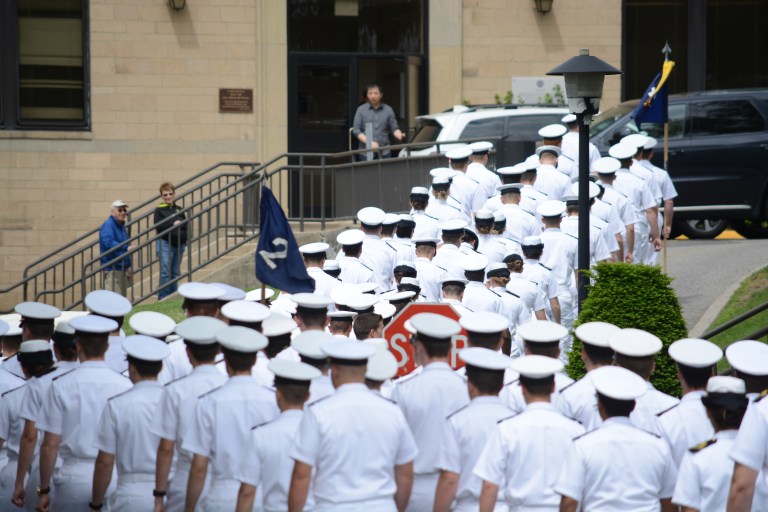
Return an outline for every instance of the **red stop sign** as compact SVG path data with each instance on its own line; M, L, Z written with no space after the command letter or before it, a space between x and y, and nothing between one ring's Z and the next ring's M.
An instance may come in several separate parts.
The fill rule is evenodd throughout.
M432 313L442 315L457 321L461 317L458 313L450 304L430 303L410 303L393 318L383 331L383 337L388 340L390 350L398 362L398 376L403 376L412 372L416 367L413 355L413 348L410 342L411 333L405 328L405 322L414 316L421 313ZM449 356L449 363L455 370L465 365L458 356L458 352L466 346L467 338L467 333L463 328L460 333L452 337L451 343L452 347Z

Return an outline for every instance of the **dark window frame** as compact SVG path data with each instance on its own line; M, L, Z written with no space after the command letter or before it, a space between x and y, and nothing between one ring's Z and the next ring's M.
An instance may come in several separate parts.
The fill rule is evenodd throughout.
M82 7L82 22L83 94L83 119L76 121L58 121L54 120L28 121L21 120L20 83L19 71L20 57L18 19L18 0L4 0L0 5L0 77L0 131L91 131L90 31L89 0L80 0Z

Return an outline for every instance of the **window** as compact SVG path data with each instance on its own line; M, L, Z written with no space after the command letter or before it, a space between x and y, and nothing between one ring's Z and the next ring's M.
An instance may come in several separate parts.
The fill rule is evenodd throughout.
M531 115L509 116L508 119L507 132L503 135L515 135L536 140L540 138L538 132L542 127L551 124L559 124L564 114L556 114L552 115Z
M2 22L0 26L0 50L4 64L0 73L0 91L2 98L0 121L4 129L83 129L88 127L89 121L88 109L87 36L87 13L85 0L18 0L14 2L3 2L0 11Z
M685 134L686 104L678 104L668 106L668 133L669 139L682 138ZM643 123L642 128L646 135L654 138L659 141L663 140L664 134L664 125L660 123Z
M733 101L720 101L702 102L694 104L693 127L693 135L698 136L719 135L745 133L761 131L765 129L765 121L749 100L735 100Z
M491 118L479 119L468 123L460 135L460 139L491 138L497 138L502 136L504 127L505 117L495 117Z

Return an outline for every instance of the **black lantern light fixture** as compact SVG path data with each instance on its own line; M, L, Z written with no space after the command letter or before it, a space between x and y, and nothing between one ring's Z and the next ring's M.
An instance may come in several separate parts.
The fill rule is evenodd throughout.
M535 6L536 11L541 14L545 14L551 11L553 2L553 0L534 0Z
M179 11L183 10L185 8L186 4L186 0L169 0L169 4L174 10Z
M587 295L588 271L590 262L589 245L590 240L589 209L589 127L593 117L599 110L605 76L619 74L623 72L598 58L589 55L589 49L581 49L579 54L547 73L546 75L563 76L565 83L565 90L570 112L576 116L579 129L579 160L578 195L579 199L578 234L579 245L578 250L578 302L580 308Z

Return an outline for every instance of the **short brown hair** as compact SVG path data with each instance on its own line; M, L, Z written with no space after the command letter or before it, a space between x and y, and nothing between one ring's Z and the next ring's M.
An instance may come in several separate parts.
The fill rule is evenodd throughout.
M173 184L169 182L164 182L160 185L159 190L159 191L162 196L163 191L168 191L175 192L175 188Z

